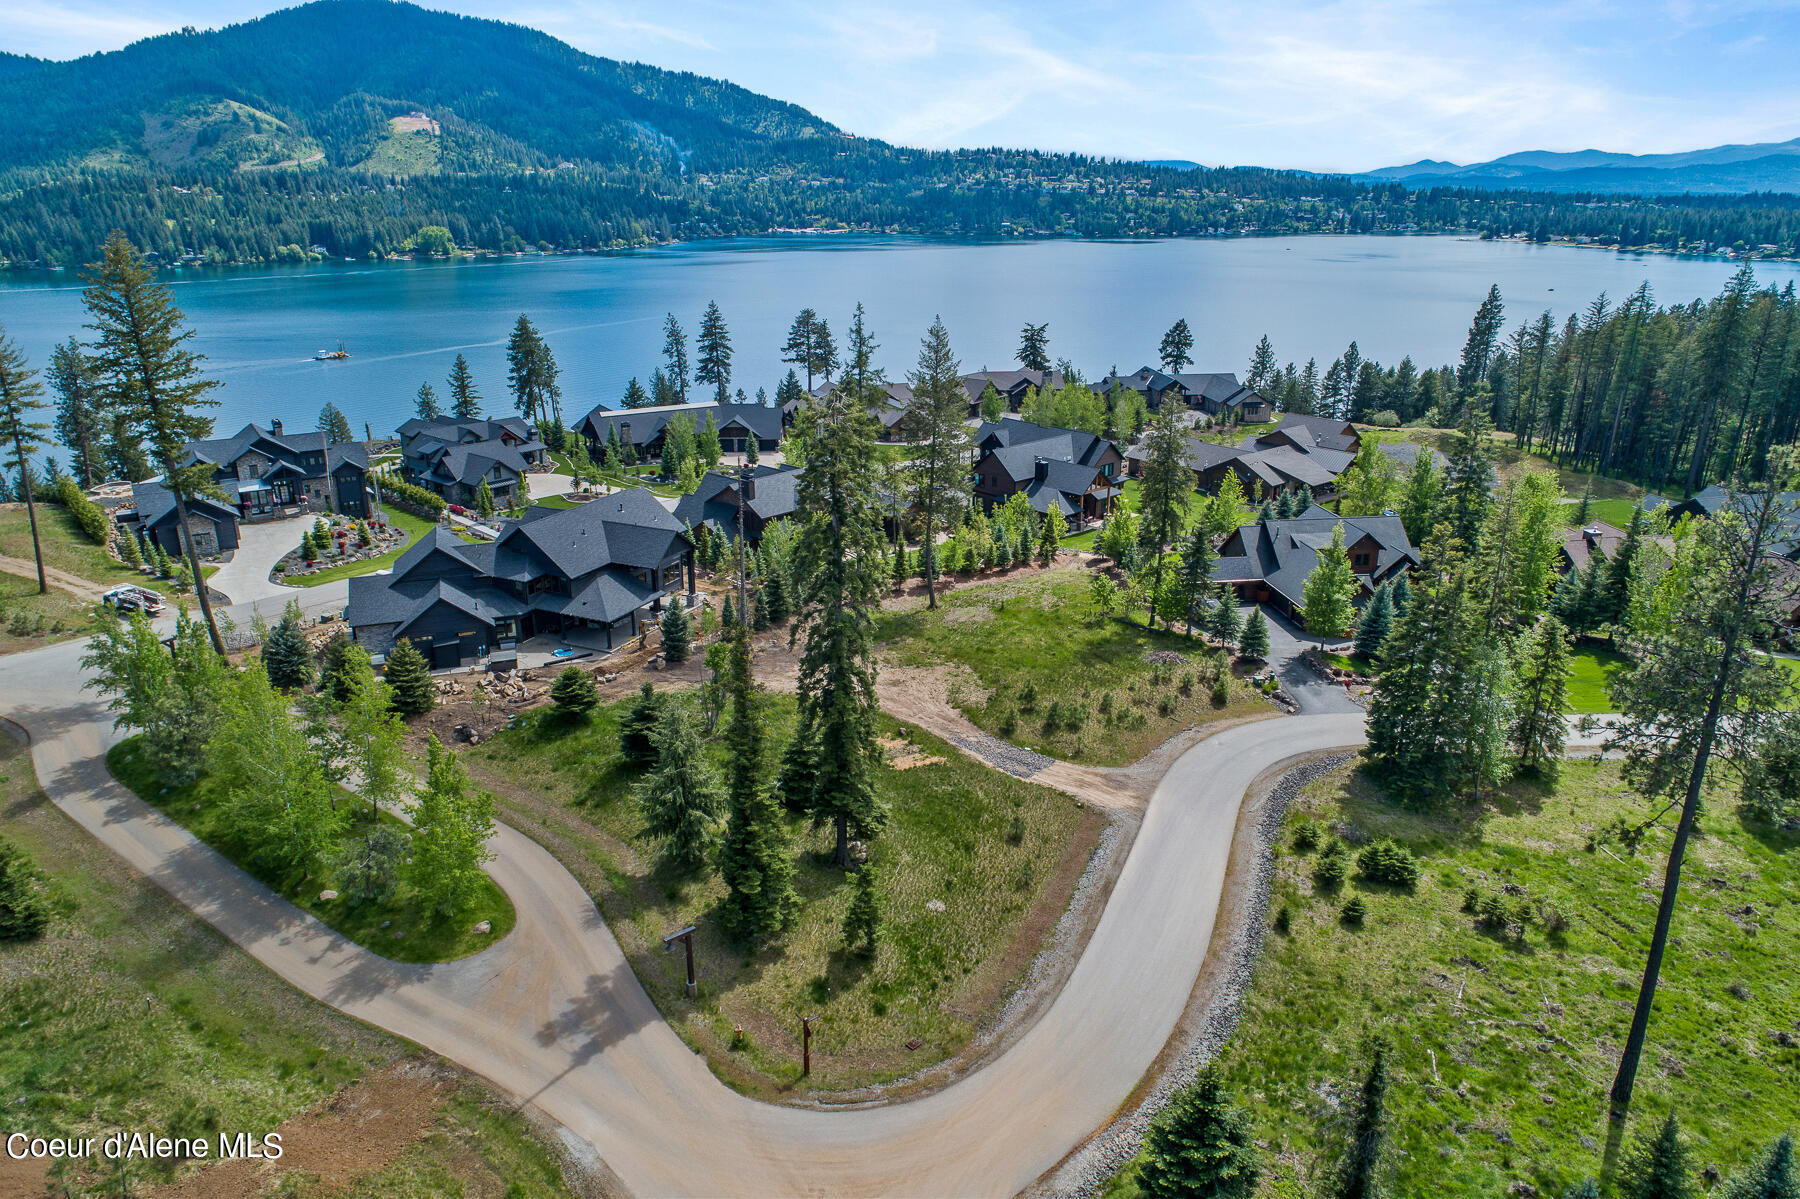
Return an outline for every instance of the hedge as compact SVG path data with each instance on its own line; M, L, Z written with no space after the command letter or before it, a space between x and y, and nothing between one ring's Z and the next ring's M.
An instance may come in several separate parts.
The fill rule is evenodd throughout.
M111 522L104 509L87 496L71 475L63 475L57 481L55 499L72 514L85 535L96 544L104 546L108 543Z
M379 482L382 500L414 515L435 521L441 518L448 504L443 498L421 487L384 475Z

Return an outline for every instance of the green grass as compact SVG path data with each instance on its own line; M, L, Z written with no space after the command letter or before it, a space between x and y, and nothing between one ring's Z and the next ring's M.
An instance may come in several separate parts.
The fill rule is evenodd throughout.
M1226 1077L1276 1168L1260 1195L1291 1195L1294 1168L1315 1163L1330 1117L1327 1097L1353 1085L1359 1037L1382 1029L1395 1045L1392 1103L1393 1195L1504 1196L1521 1179L1549 1197L1600 1171L1607 1135L1606 1094L1629 1023L1659 897L1644 880L1659 877L1671 838L1667 820L1634 853L1614 841L1591 850L1590 837L1619 815L1641 823L1654 809L1622 785L1616 763L1571 762L1551 792L1520 782L1481 810L1431 816L1397 810L1348 767L1307 788L1287 823L1308 817L1402 840L1424 859L1415 893L1352 882L1340 893L1320 894L1311 876L1312 856L1278 849L1270 910L1289 909L1292 935L1269 932L1244 1004L1243 1022L1221 1058ZM1800 921L1800 835L1740 824L1728 796L1719 795L1690 849L1683 890L1636 1090L1630 1133L1654 1127L1672 1109L1692 1142L1691 1161L1732 1169L1793 1125L1798 1052L1774 1041L1800 1017L1800 975L1791 966ZM1555 932L1534 914L1518 939L1479 929L1461 906L1471 885L1527 908L1551 903L1569 923ZM1340 924L1337 909L1351 892L1362 892L1372 911L1361 930ZM1127 1179L1113 1193L1136 1194Z
M309 587L332 581L369 574L389 568L435 526L433 522L393 507L384 505L382 510L390 524L407 532L407 540L399 546L376 557L327 567L310 574L286 576L279 580L287 585ZM296 545L300 538L296 533Z
M36 786L28 753L0 732L0 834L26 850L48 879L57 914L43 938L0 948L0 1093L8 1097L7 1129L42 1135L104 1136L124 1128L165 1134L177 1128L265 1131L321 1103L351 1081L415 1057L415 1048L298 993L63 816ZM434 1189L360 1188L358 1194L423 1197L462 1193L548 1199L567 1193L552 1153L534 1139L530 1123L481 1087L463 1086L426 1134L398 1159L454 1182ZM82 1161L60 1171L57 1193L82 1198L122 1193L116 1167ZM170 1175L171 1166L138 1161L130 1169L131 1194Z
M1217 720L1274 711L1239 680L1230 677L1228 703L1216 708L1210 698L1211 666L1205 642L1095 616L1088 601L1086 572L1063 570L960 588L941 597L936 612L921 607L882 613L877 634L898 661L908 666L963 666L973 673L972 684L952 690L951 702L985 730L1016 744L1073 761L1105 765L1129 764L1181 729ZM1053 702L1078 705L1084 721L1079 729L1043 727ZM1159 673L1145 658L1155 650L1173 650L1189 661Z
M1577 714L1606 713L1614 710L1607 688L1609 679L1627 660L1623 655L1607 647L1595 644L1584 644L1571 652L1568 695L1571 711Z
M843 953L840 928L852 893L846 875L830 864L831 831L792 820L802 907L795 925L772 947L748 950L725 941L712 914L725 889L714 873L685 877L661 866L656 846L641 841L642 822L631 791L637 776L617 754L619 704L597 710L585 724L569 725L547 708L526 715L518 728L499 734L464 754L477 778L496 790L508 821L548 847L589 889L660 1011L726 1082L753 1095L774 1096L798 1084L800 1016L819 1016L809 1089L831 1091L899 1078L956 1053L998 1006L1059 914L1098 834L1102 820L1067 796L990 770L922 731L882 718L881 735L908 738L912 749L940 763L879 771L876 790L891 811L887 830L872 845L886 927L873 962ZM682 955L664 953L661 936L695 922L700 998L685 998ZM767 720L777 754L793 720L792 700L772 698ZM736 1025L746 1030L742 1047L731 1046Z
M436 919L412 885L402 882L390 902L352 905L348 899L320 900L319 893L336 885L329 873L290 884L232 844L226 834L225 812L204 776L194 783L169 787L155 775L147 759L136 754L138 738L129 738L107 753L108 767L122 784L295 905L356 943L385 958L403 962L451 961L478 952L506 935L516 922L516 912L507 896L484 874L482 890L453 918ZM346 793L344 801L359 810L339 839L340 845L350 845L366 825L361 816L363 805ZM482 935L473 931L475 924L489 920L492 931ZM394 817L383 812L382 819L400 826Z
M46 594L39 595L36 578L0 572L0 654L24 651L82 634L91 624L94 607L52 584Z
M532 501L534 505L549 508L563 510L579 506L576 502L567 499L559 495L551 495L538 498Z
M1566 523L1572 527L1595 521L1603 522L1621 530L1628 527L1637 505L1636 500L1623 498L1603 499L1596 498L1589 502L1587 522L1578 520L1580 503L1564 505Z
M69 513L58 505L39 502L36 506L40 537L46 566L89 580L104 588L121 583L145 583L147 577L111 557L104 548L89 541ZM0 554L29 562L33 560L32 541L27 511L22 503L0 503Z

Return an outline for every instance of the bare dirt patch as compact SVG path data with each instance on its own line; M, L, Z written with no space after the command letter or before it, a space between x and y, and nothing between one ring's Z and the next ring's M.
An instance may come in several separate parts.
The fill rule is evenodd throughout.
M154 1191L155 1199L249 1199L262 1193L287 1173L305 1173L333 1186L347 1187L361 1177L383 1168L430 1129L443 1102L455 1087L455 1073L423 1060L404 1061L343 1089L312 1110L284 1122L279 1129L283 1153L278 1162L239 1159L220 1162Z

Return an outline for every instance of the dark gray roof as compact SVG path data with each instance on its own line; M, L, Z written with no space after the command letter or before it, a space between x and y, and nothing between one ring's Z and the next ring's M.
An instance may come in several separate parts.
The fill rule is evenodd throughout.
M520 416L493 418L465 418L443 417L431 420L412 418L398 426L397 434L404 443L425 436L446 444L458 442L477 442L501 439L504 433L523 441L536 442L538 432Z
M720 430L736 422L761 440L779 440L783 434L782 413L778 408L754 404L704 402L681 405L648 406L632 409L615 409L602 405L591 410L576 427L596 442L605 443L615 428L620 428L620 438L626 437L622 426L629 425L631 443L641 446L654 441L670 421L684 414L691 418L696 432L704 428L709 413Z
M1345 452L1353 451L1360 439L1348 422L1322 416L1289 413L1284 415L1274 432L1285 433L1304 449L1320 448Z
M230 437L194 441L187 444L185 461L189 463L204 461L223 468L231 467L249 451L254 450L291 467L303 478L319 478L347 463L366 470L369 462L366 447L358 442L328 444L323 431L291 433L284 431L278 434L269 428L250 423ZM305 455L322 455L323 469L302 466Z
M132 484L133 504L138 513L141 526L151 528L166 520L172 520L176 507L175 495L158 479ZM235 521L238 515L231 507L207 496L196 496L189 504L190 514L198 513L206 515L216 520Z
M507 523L495 543L497 556L531 547L539 551L560 574L572 580L609 565L649 568L659 566L686 542L683 524L645 489L634 488L526 521Z
M740 484L736 472L709 471L702 479L699 487L679 501L674 511L675 519L686 527L695 528L707 521L728 532L734 527L737 514L736 495ZM801 467L759 465L751 469L755 496L747 503L748 511L765 522L789 516L799 507L797 491Z
M1316 506L1298 518L1265 520L1239 529L1228 538L1214 567L1213 579L1224 582L1262 581L1297 607L1304 602L1304 583L1317 564L1317 551L1329 545L1334 527L1344 525L1346 547L1368 536L1376 542L1378 551L1373 573L1357 575L1364 592L1419 562L1419 552L1410 544L1399 517L1381 516L1341 517Z

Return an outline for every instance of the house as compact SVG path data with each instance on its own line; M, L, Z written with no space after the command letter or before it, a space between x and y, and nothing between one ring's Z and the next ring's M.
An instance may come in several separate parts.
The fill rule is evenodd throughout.
M1083 431L1040 425L1017 419L1005 419L980 425L975 434L976 456L974 494L990 510L1014 493L1025 493L1034 510L1044 515L1054 508L1075 528L1106 518L1123 489L1124 459L1114 442Z
M1254 390L1241 384L1233 372L1168 373L1147 365L1129 375L1110 374L1100 381L1096 389L1103 394L1125 387L1142 395L1148 408L1158 412L1165 397L1210 416L1225 414L1242 423L1262 423L1273 415L1273 404Z
M1357 603L1420 562L1420 552L1412 545L1398 516L1342 517L1317 507L1291 519L1266 519L1234 531L1222 545L1212 575L1213 581L1231 584L1242 602L1270 604L1290 619L1298 621L1304 606L1304 584L1317 564L1318 551L1329 546L1335 528L1343 525L1346 552L1360 585Z
M213 480L225 491L240 519L253 520L328 509L353 518L366 518L370 512L367 486L369 461L366 447L359 443L330 443L322 431L287 434L280 419L272 419L267 429L251 422L232 437L189 442L185 450L184 465L206 463L215 466Z
M1338 497L1338 480L1354 460L1354 455L1339 451L1321 450L1306 453L1286 444L1254 449L1250 445L1224 446L1191 437L1186 443L1186 463L1194 473L1196 489L1214 495L1228 473L1236 475L1246 497L1254 498L1284 491L1303 492L1316 502L1330 502ZM1142 442L1126 452L1128 473L1135 477L1142 476L1147 455Z
M1716 484L1704 489L1685 501L1668 504L1665 509L1670 525L1685 517L1708 519L1727 508L1743 501L1724 487ZM1786 511L1781 518L1781 527L1771 545L1771 552L1785 559L1800 561L1800 492L1783 492L1778 499Z
M884 382L879 385L879 398L870 406L870 413L881 426L877 439L886 443L904 442L915 439L911 418L911 409L914 397L910 385ZM783 423L790 426L800 409L824 401L835 392L837 384L828 381L818 385L800 399L789 402L783 409Z
M496 419L470 418L410 419L399 427L402 478L407 482L431 491L453 504L474 505L482 481L486 481L497 507L513 508L529 497L524 475L547 464L549 451L526 421L516 416Z
M1602 561L1611 561L1626 536L1625 532L1605 522L1593 521L1580 528L1564 529L1560 535L1560 553L1557 572L1563 574L1585 570L1596 553Z
M1352 460L1361 448L1361 435L1352 423L1327 417L1290 413L1284 415L1275 429L1251 438L1248 442L1258 449L1269 449L1284 446L1306 453L1322 450L1349 454Z
M594 408L576 427L590 442L596 455L616 436L620 443L634 446L641 461L661 455L665 431L672 420L684 415L691 420L695 433L704 428L708 416L712 416L719 434L722 453L746 453L751 439L756 440L758 451L776 451L784 434L783 412L775 408L756 404L710 402L652 406L629 409Z
M130 532L140 532L171 557L180 557L185 553L179 538L176 500L174 494L158 479L132 485L132 508L119 511L117 519ZM197 555L204 557L236 550L239 543L239 514L234 506L200 495L188 503L188 526Z
M759 465L743 471L708 471L695 491L682 497L674 509L674 517L682 526L696 531L703 525L730 536L737 536L740 526L747 543L756 544L769 524L792 515L797 507L800 467L774 467Z
M970 399L972 418L979 418L981 398L990 383L1006 402L1007 411L1018 412L1030 391L1058 391L1066 385L1065 372L1054 369L1040 372L1029 368L1009 371L981 371L968 373L961 377L962 384Z
M400 636L411 639L436 669L457 667L538 634L551 634L606 652L637 635L662 609L666 599L692 604L695 587L693 544L678 520L642 488L612 494L566 510L532 506L521 519L505 522L493 543L467 544L443 527L433 528L401 557L390 573L351 578L346 616L356 642L375 654L386 654Z

